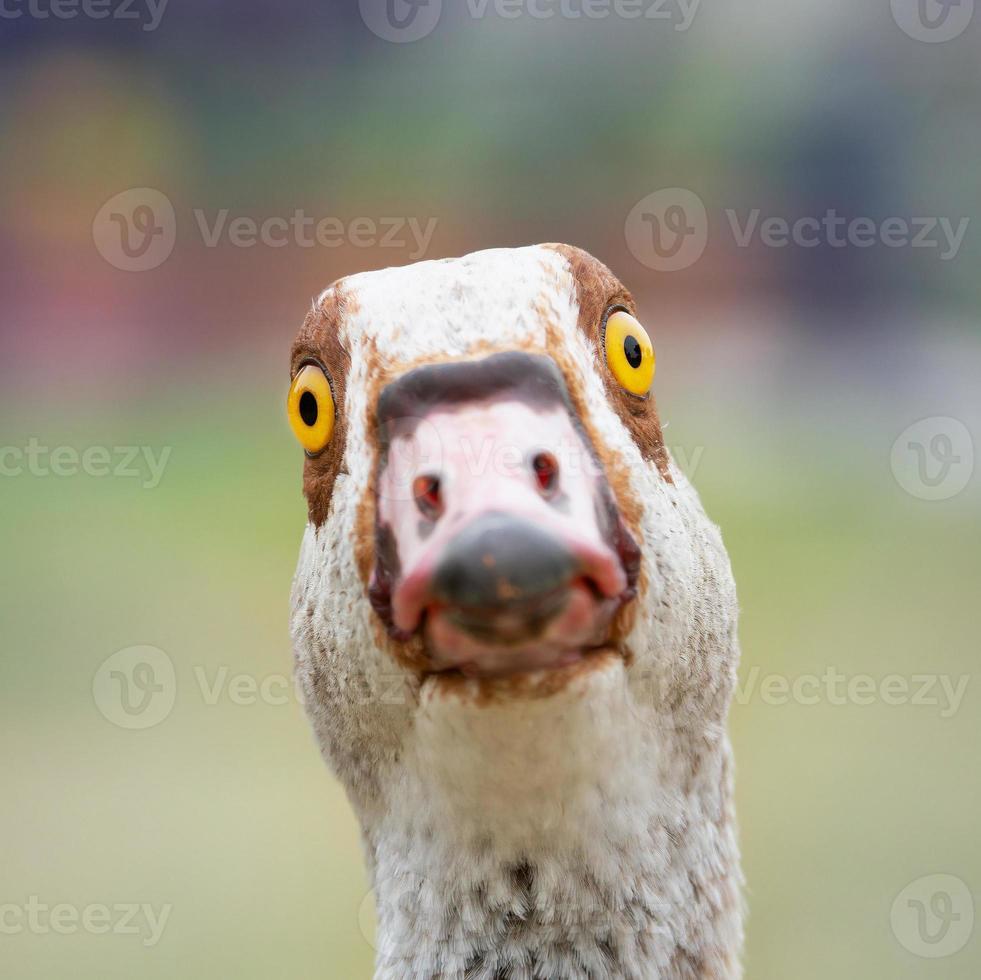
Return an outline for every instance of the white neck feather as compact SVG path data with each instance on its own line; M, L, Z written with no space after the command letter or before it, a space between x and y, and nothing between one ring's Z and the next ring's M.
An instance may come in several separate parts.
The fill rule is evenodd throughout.
M548 698L511 700L478 708L456 696L424 689L414 734L395 772L377 822L366 826L379 910L378 978L495 978L507 963L526 965L505 975L515 978L640 977L736 977L739 971L727 952L739 947L738 862L728 803L728 745L722 733L668 731L634 698L622 663L612 655L607 665L575 679L565 690Z

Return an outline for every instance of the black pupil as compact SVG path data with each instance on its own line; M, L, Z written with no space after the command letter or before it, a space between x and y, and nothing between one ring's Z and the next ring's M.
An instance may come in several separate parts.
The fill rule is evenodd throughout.
M302 420L308 427L312 427L316 424L318 417L318 404L315 396L309 391L305 391L301 396L299 404L299 409Z
M642 352L641 347L637 339L633 335L628 335L624 340L624 351L627 361L631 367L635 369L639 368L642 362Z

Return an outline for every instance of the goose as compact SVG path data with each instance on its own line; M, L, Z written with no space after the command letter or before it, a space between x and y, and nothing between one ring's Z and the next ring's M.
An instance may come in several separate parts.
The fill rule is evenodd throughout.
M553 244L491 251L346 276L315 298L292 347L287 416L304 451L303 488L308 514L290 600L297 686L323 756L344 787L359 823L377 910L375 977L379 980L563 980L567 978L735 978L741 975L743 903L727 720L738 658L736 593L727 554L694 489L666 449L654 397L655 351L630 293L606 266L578 247Z

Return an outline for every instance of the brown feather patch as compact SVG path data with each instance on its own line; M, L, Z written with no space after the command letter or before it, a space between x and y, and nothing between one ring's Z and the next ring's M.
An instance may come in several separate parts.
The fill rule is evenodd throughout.
M346 395L350 356L340 339L340 330L345 317L356 310L356 300L337 285L324 297L322 302L308 313L293 345L291 355L291 379L305 361L313 361L325 368L330 381L335 404L335 428L330 442L321 453L304 459L303 491L308 503L309 520L316 527L322 525L328 516L334 483L338 474L342 471L347 429Z
M612 306L621 306L637 316L636 304L630 292L605 265L583 250L575 247L561 244L551 244L546 246L560 254L566 261L575 284L579 308L578 325L601 360L599 368L611 404L615 407L646 460L655 462L663 479L672 483L661 426L653 393L644 398L639 398L624 390L612 376L607 368L602 348L602 326L605 313Z

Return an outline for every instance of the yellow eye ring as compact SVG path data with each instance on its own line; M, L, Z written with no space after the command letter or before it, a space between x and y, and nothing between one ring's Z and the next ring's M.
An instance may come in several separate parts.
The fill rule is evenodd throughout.
M307 453L312 455L321 452L331 440L335 422L335 406L329 382L323 370L316 364L309 363L303 366L292 381L287 400L287 412L290 424L296 437Z
M620 385L633 395L640 397L646 396L652 386L656 364L655 354L650 337L635 317L623 310L616 310L607 317L604 336L605 354L609 368Z

